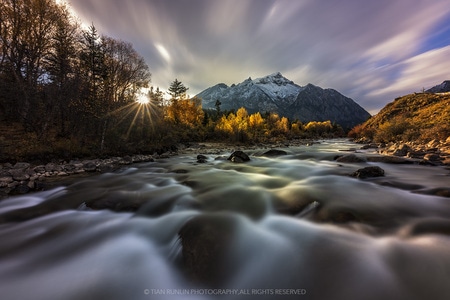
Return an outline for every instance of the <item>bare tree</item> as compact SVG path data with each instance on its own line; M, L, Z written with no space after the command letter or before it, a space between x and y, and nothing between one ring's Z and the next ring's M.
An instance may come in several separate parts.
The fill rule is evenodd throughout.
M39 103L40 94L38 88L39 84L47 80L43 65L44 59L50 52L52 45L52 37L57 26L58 17L58 6L53 0L0 0L0 37L2 50L1 69L4 74L8 74L14 78L15 88L20 94L8 95L13 98L16 103L15 107L17 110L18 116L22 118L26 125L33 126L34 121L32 112L39 111L34 109Z

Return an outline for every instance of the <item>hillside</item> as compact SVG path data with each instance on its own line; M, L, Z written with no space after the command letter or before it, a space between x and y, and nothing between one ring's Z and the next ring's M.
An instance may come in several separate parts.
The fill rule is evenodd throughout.
M376 115L371 118L363 124L354 128L350 133L352 137L369 139L378 142L413 141L418 141L427 142L433 140L446 140L450 133L450 93L416 93L407 95L397 98L392 102L388 104Z
M234 84L230 86L221 83L207 89L196 95L198 97L202 99L202 106L206 109L215 109L217 99L221 102L221 110L236 110L243 106L250 113L261 112L259 113L271 112L276 113L283 117L286 117L292 120L299 120L304 123L315 121L330 121L348 129L367 120L371 115L366 111L353 100L332 89L324 89L320 87L309 84L303 87L284 77L281 73L278 72L267 76L253 80L249 78L238 84Z

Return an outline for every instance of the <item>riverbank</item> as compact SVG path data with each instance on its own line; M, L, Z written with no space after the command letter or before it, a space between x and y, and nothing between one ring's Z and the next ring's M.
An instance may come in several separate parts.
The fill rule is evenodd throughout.
M0 199L7 197L10 195L25 194L29 192L45 190L57 185L64 183L72 182L78 179L97 174L114 171L124 166L136 163L153 161L155 156L149 155L131 155L133 156L115 157L104 159L76 160L56 162L36 165L26 162L19 162L14 164L6 163L0 165Z
M378 146L378 153L383 155L408 158L418 160L419 163L431 165L443 165L450 166L450 137L445 140L446 141L433 140L425 144L421 143L413 142L400 142L387 144L383 144Z

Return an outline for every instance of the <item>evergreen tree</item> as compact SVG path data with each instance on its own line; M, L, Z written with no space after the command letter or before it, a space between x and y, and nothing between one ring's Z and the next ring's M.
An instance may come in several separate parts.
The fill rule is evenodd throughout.
M172 100L176 100L185 99L186 97L186 93L189 88L185 87L184 84L176 79L171 83L171 84L168 90L169 92L170 97L171 95Z
M221 106L222 102L221 104L220 100L216 100L215 104L216 112L217 112L217 116L220 116L221 112Z

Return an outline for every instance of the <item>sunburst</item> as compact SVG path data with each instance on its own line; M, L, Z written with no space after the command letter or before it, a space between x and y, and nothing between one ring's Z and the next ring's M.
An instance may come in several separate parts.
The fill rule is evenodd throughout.
M149 98L147 95L148 94L140 93L135 101L112 112L110 114L118 117L117 121L115 125L118 126L129 120L130 123L126 132L125 137L127 140L133 128L138 128L138 130L144 130L144 128L149 126L153 129L155 119L158 119L158 109L156 105Z
M142 89L142 91L137 95L136 102L140 104L148 104L150 103L150 99L148 95L148 90L146 89Z

